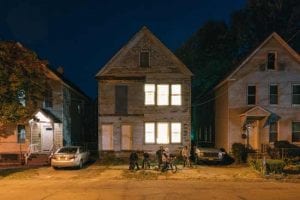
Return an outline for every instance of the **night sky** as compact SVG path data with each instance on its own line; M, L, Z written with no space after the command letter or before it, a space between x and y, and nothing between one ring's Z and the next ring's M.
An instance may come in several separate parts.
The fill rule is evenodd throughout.
M48 60L53 69L59 66L64 66L65 71L64 75L78 86L88 95L94 98L97 94L97 83L95 79L95 75L100 69L144 24L170 49L174 50L179 47L208 20L224 20L228 21L231 12L244 6L246 0L172 0L174 1L154 0L147 1L139 0L113 0L109 1L99 0L0 0L0 39L17 41L21 42L24 46L33 50L38 54L40 58Z

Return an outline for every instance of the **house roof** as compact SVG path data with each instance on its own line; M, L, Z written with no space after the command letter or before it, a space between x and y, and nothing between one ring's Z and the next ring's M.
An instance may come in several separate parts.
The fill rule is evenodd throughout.
M102 67L96 75L96 78L98 78L103 75L106 70L113 64L116 59L123 55L131 49L134 44L142 38L142 36L146 35L146 36L151 38L160 48L163 51L175 62L182 72L183 73L191 76L193 75L191 71L186 67L184 63L179 60L171 51L145 26L143 26L128 42L128 43L121 48L106 64Z
M250 55L239 64L235 70L229 74L226 78L217 85L214 89L216 89L218 88L227 82L231 80L234 75L244 67L246 63L248 63L262 47L267 44L267 42L271 40L273 38L289 52L291 56L295 58L295 60L299 62L300 64L300 57L298 53L293 49L284 41L282 37L281 37L275 32L273 32L270 36L263 41Z

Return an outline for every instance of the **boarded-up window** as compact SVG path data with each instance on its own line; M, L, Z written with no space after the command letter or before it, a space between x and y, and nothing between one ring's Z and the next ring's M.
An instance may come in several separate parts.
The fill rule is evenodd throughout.
M132 148L132 127L129 125L122 125L122 150L131 150Z
M102 150L113 150L113 125L102 125Z
M247 89L247 104L250 105L255 105L256 103L256 86L250 85L249 85Z
M269 70L273 70L275 69L276 61L276 53L274 52L270 52L269 54L268 52L267 61L267 69Z
M128 108L128 87L124 85L119 85L115 86L115 113L118 114L127 114Z
M143 51L141 52L140 53L140 67L146 67L144 68L150 67L149 56L149 52L147 51Z

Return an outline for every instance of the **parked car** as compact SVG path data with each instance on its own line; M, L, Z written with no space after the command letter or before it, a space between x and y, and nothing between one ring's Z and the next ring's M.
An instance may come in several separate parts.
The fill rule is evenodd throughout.
M82 147L80 146L66 146L57 150L51 157L51 165L54 169L58 168L67 167L75 167L82 168L85 163L89 160L89 152Z
M203 162L206 163L211 162L215 162L219 163L223 161L223 157L225 153L219 149L214 148L210 148L198 147L195 151L196 162L199 163Z

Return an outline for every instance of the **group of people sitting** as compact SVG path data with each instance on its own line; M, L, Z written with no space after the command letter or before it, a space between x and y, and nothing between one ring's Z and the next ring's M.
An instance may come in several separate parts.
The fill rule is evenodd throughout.
M156 151L156 157L159 171L160 170L164 170L168 168L168 165L172 159L174 159L175 156L171 154L170 153L168 148L166 147L160 146L159 150ZM135 167L138 171L140 168L138 162L138 155L136 151L132 151L129 158L129 169L134 171ZM186 146L185 145L181 151L181 155L183 160L183 165L184 167L189 166L191 166L190 157L190 151L188 147ZM143 154L142 169L150 169L150 157L149 153L145 152Z

